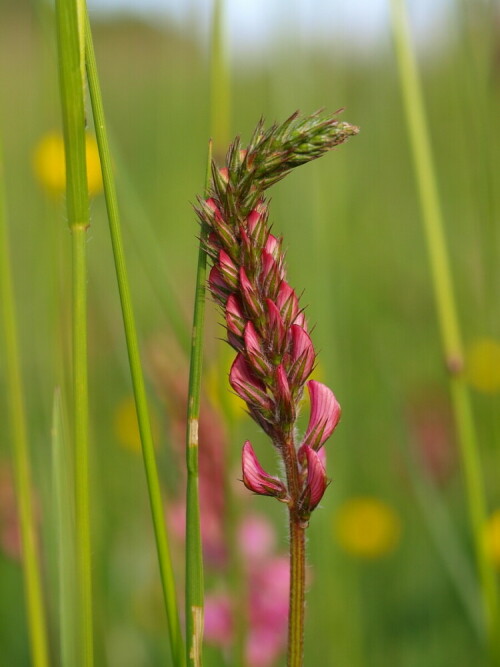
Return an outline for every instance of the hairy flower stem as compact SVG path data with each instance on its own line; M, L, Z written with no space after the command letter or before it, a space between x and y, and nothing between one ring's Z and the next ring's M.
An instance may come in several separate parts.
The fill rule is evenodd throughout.
M289 438L284 442L281 450L286 474L288 491L290 496L289 511L290 565L289 617L288 622L288 656L287 661L288 667L301 667L303 659L305 605L305 530L307 525L299 515L298 508L300 493L300 481L296 450L293 438Z
M290 520L289 524L290 536L290 591L287 663L288 667L300 667L303 663L304 627L305 611L305 524L290 509Z

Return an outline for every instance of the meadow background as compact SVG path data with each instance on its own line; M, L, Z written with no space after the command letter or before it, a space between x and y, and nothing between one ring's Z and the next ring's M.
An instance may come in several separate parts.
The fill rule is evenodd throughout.
M246 140L261 115L270 123L302 110L346 108L342 118L361 127L361 134L323 159L301 168L272 190L271 218L275 229L285 237L290 282L302 296L320 355L317 376L332 387L342 406L344 418L328 446L328 472L333 481L310 525L308 549L311 574L307 606L306 665L362 667L455 667L486 664L478 589L456 433L450 407L448 374L441 346L418 199L389 25L375 39L331 27L331 39L305 40L296 5L290 4L281 27L261 50L227 53L229 126L218 117L217 94L212 112L207 17L194 2L183 21L152 20L133 14L91 14L100 77L112 145L134 303L153 414L161 481L167 498L179 499L182 457L177 443L182 406L175 381L188 369L186 352L194 289L198 229L191 205L203 188L207 141L218 121L215 151L219 156L236 133ZM500 94L500 16L494 2L459 0L444 4L415 36L462 334L465 344L465 374L473 402L490 523L485 528L489 556L500 567ZM0 132L3 141L5 191L29 425L29 437L53 664L58 664L58 539L51 434L54 388L61 387L63 402L69 404L70 348L69 234L60 183L51 181L59 166L40 156L40 141L61 128L53 10L49 2L4 0L0 6ZM145 481L133 411L129 374L103 197L97 181L88 236L92 523L97 665L131 667L171 664ZM270 470L275 463L270 447L226 388L230 355L223 342L215 308L209 303L207 313L204 396L227 444L221 467L228 535L249 511L270 517L276 533L276 552L286 553L286 521L279 503L239 493L237 485L240 447L249 437ZM16 522L5 382L5 358L0 351L0 666L17 667L30 664ZM234 590L237 565L207 569L207 590ZM207 644L206 665L226 665L225 651ZM182 540L174 541L174 558L182 591Z

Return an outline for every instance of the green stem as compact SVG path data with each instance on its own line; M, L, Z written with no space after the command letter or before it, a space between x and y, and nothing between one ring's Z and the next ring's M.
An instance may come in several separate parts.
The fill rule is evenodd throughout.
M441 211L421 88L415 56L412 47L404 0L391 0L393 30L402 91L421 206L443 348L450 375L450 387L452 404L459 440L465 478L470 525L475 549L476 564L479 573L487 630L492 648L498 643L498 597L494 569L486 554L483 536L486 514L485 490L483 486L477 439L469 392L462 372L463 353Z
M75 663L76 656L75 645L75 627L76 606L74 585L75 557L73 534L74 516L74 507L68 500L71 487L70 462L68 458L68 452L60 389L56 389L54 395L52 419L52 482L54 498L54 504L55 528L57 536L57 556L56 563L57 569L60 649L61 667L72 667Z
M87 365L87 328L86 324L87 314L87 259L86 255L87 227L83 225L73 225L72 231L73 332L72 340L73 360L74 407L75 485L76 498L75 503L75 518L77 529L77 549L78 557L82 616L83 648L83 664L90 667L93 663L92 575L90 524L89 461L88 434L88 388Z
M229 70L225 53L225 45L223 37L223 27L224 5L223 0L215 0L212 18L211 41L211 80L210 87L211 113L210 126L212 134L215 158L223 157L223 153L230 140L229 134L230 124L230 79Z
M204 586L203 563L200 523L199 500L198 442L203 348L204 321L206 286L206 270L207 258L204 246L208 231L207 226L202 224L200 235L193 318L187 414L186 453L187 475L186 540L186 663L195 667L202 666L202 652L204 601ZM205 192L208 191L212 158L212 142L209 146L205 185Z
M45 611L43 603L41 567L38 555L32 493L30 456L29 455L25 405L17 327L17 319L10 256L3 187L3 158L0 153L0 299L4 331L7 389L11 427L17 502L19 513L23 560L25 596L31 653L34 667L49 667Z
M176 667L181 667L184 663L184 644L180 627L174 577L166 526L164 510L156 461L144 380L137 336L122 238L119 212L106 127L90 25L87 16L85 26L87 71L89 88L101 163L111 239L112 244L125 333L136 406L145 469L155 536L170 637L172 657Z
M66 162L66 195L67 217L72 239L72 300L73 410L74 445L75 451L75 508L77 563L81 616L81 666L93 667L92 569L90 523L88 420L87 335L87 276L86 243L89 215L85 147L84 63L83 22L85 7L84 0L56 0L56 13L61 101Z

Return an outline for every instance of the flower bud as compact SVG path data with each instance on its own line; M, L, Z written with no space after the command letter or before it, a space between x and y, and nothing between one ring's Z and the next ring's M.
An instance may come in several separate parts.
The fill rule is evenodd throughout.
M246 441L242 450L242 461L243 483L250 490L259 495L273 496L283 501L287 495L287 490L283 483L279 478L269 475L262 467L258 461L250 441Z
M232 365L229 376L229 381L234 391L246 402L251 406L266 413L271 412L274 407L273 401L267 393L263 382L256 378L243 355L239 353Z
M303 450L307 464L307 476L304 488L301 496L300 503L301 508L306 516L316 508L324 494L328 484L328 482L325 469L320 459L319 453L306 445Z
M279 364L276 370L276 385L278 405L282 418L285 423L293 423L295 420L295 406L292 397L286 373L282 364Z
M296 324L293 324L290 329L291 335L291 364L289 374L289 379L291 386L295 389L300 388L312 371L315 360L315 351L311 339L304 329Z

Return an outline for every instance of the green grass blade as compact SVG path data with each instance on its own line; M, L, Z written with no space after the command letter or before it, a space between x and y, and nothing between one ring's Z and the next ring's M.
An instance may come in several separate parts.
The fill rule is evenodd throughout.
M102 170L105 196L118 285L134 393L150 502L169 629L172 655L175 666L184 665L184 644L180 627L174 577L165 520L164 508L161 493L142 368L122 239L119 212L104 115L90 25L87 16L85 26L87 74Z
M69 451L63 416L61 394L57 388L54 394L52 420L52 480L54 517L57 537L56 551L57 555L59 637L61 663L62 667L71 667L76 664L76 611L77 607L74 584L75 580L74 518L74 506L71 489L72 488L71 475L72 463L69 456Z
M31 473L24 394L17 327L17 318L9 248L3 180L3 157L0 150L0 300L4 334L4 350L6 362L7 390L11 428L17 502L19 514L22 548L25 594L31 653L34 667L48 667L49 663L47 639L46 618L43 600L41 567L38 553L32 494Z
M67 217L72 239L72 345L73 367L73 418L75 458L75 512L78 561L77 566L82 641L81 665L92 667L94 658L90 516L88 418L87 335L87 269L86 252L87 230L89 223L89 205L87 185L85 143L84 75L82 17L85 6L83 2L70 0L56 0L56 14L61 101L66 161L66 195Z
M483 599L486 626L493 652L498 652L499 620L498 596L495 572L487 556L483 536L486 519L486 500L481 471L477 438L469 392L462 372L463 364L463 353L449 260L428 129L416 60L412 47L404 0L391 0L392 22L400 80L424 226L437 311L445 359L450 373L450 392L461 452L466 489L470 524Z

